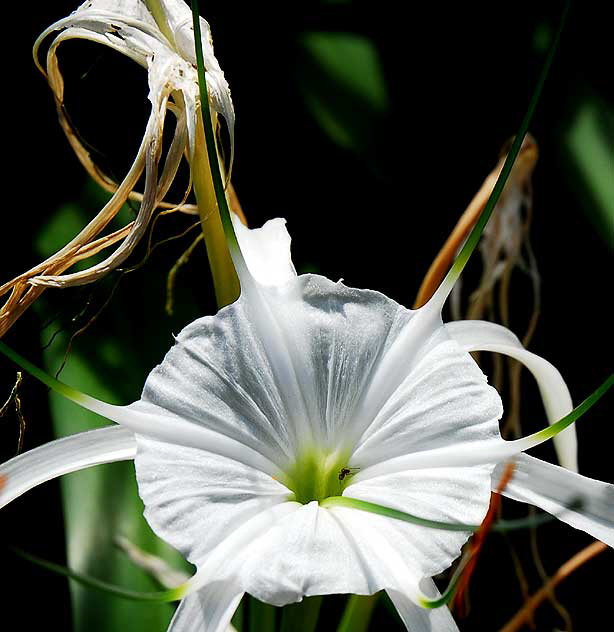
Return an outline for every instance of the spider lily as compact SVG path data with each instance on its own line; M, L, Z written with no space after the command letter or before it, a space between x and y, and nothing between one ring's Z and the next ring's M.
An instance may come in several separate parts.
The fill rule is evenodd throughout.
M198 319L183 330L161 364L148 377L140 400L125 407L104 403L48 378L43 378L69 398L119 424L57 440L12 459L1 467L0 505L52 477L102 463L133 458L147 521L158 535L182 552L197 568L196 574L169 596L182 599L170 629L224 631L244 592L276 606L297 602L305 596L339 593L369 594L386 589L409 630L457 630L447 607L431 609L439 595L431 577L449 567L470 534L470 528L444 529L411 523L359 509L360 501L407 512L437 523L480 524L506 461L515 460L515 474L503 494L535 505L614 546L614 487L526 455L523 451L555 435L561 423L517 441L503 441L497 424L503 410L500 399L468 352L482 350L506 354L523 362L536 378L551 420L572 410L568 390L558 371L545 360L525 350L507 328L476 320L443 324L440 310L452 287L445 281L426 306L411 311L375 291L353 289L314 274L297 276L290 257L290 238L279 218L253 231L234 221L240 252L233 253L242 287L241 298L212 316Z
M78 157L100 184L114 190L114 197L108 205L116 212L134 187L141 172L145 169L145 187L137 219L128 232L124 230L120 236L125 240L107 259L83 271L63 275L39 273L29 282L36 285L65 287L94 280L124 261L146 229L153 212L162 202L172 182L184 152L188 150L192 159L197 146L198 98L199 89L197 76L191 11L183 0L88 0L70 15L53 24L40 35L34 46L34 56L39 69L46 75L58 103L61 122ZM63 107L64 84L57 60L57 50L61 44L72 39L85 39L108 47L128 57L147 69L151 110L138 154L128 174L120 186L113 185L103 178L78 138L71 129ZM235 116L228 84L213 52L210 28L207 22L201 18L202 43L211 108L226 120L233 149ZM177 119L173 141L167 155L162 173L158 176L163 131L167 110L173 111ZM47 51L46 72L38 60L40 46L50 35L59 31ZM106 206L101 213L104 227L110 218ZM89 236L93 228L89 226L84 231Z
M66 245L46 260L0 286L0 297L9 293L9 297L0 308L0 337L6 332L23 312L48 287L68 287L93 282L116 268L128 258L146 231L157 207L193 213L199 212L191 205L169 203L165 199L185 152L192 162L199 159L198 126L199 116L198 87L191 11L183 0L87 0L68 16L54 23L41 34L34 45L34 58L39 69L46 77L55 97L60 122L77 156L88 172L102 187L112 192L112 197L92 220ZM65 85L56 56L60 45L73 39L88 40L110 48L126 56L147 69L151 110L137 155L125 178L119 185L101 171L73 128L64 106ZM202 45L209 92L209 104L215 116L221 115L227 123L231 146L229 173L233 162L235 117L228 84L213 51L210 28L207 22L201 18ZM134 221L107 235L100 235L129 197L139 202L138 215ZM77 272L64 272L76 263L117 244L116 248L101 261ZM163 132L168 110L176 117L173 139L162 162ZM194 186L203 214L211 215L211 199L204 185L195 178ZM209 257L228 258L224 245L220 254L214 231L209 227L206 236ZM40 59L41 45L53 35L44 66ZM143 194L133 190L144 172L145 177Z

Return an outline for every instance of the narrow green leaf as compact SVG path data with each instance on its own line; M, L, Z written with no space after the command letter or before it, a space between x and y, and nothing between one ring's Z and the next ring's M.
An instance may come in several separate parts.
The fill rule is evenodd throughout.
M194 32L201 109L210 168L214 186L215 194L226 238L234 259L235 255L241 258L240 251L232 223L228 203L226 197L224 184L219 166L216 141L209 106L209 98L205 72L198 4L197 0L191 0Z
M276 632L277 628L277 613L278 609L274 606L262 602L253 597L248 596L248 632Z
M135 593L147 593L161 588L157 582L128 558L115 544L115 538L120 534L146 551L164 558L172 566L190 572L183 558L153 534L143 516L143 505L138 495L133 463L122 462L92 468L65 476L61 479L68 565L75 573L97 578L112 585L129 587ZM172 339L162 328L168 323L151 317L163 311L163 271L160 277L146 276L129 302L112 302L88 331L74 341L60 379L113 404L123 404L138 398L147 373ZM70 581L74 632L107 632L111 630L129 630L133 632L162 632L166 630L174 611L173 604L130 601ZM83 291L67 290L63 292L68 298L60 323L41 333L41 345L47 344L53 331L64 323L65 328L44 352L45 368L52 376L63 363L70 331L84 325L102 301L94 300L84 316L74 323L68 319L86 304L89 296L105 297L111 292L115 279L108 279ZM52 216L36 237L39 254L44 257L72 238L76 230L88 222L86 209L98 208L107 200L107 195L90 184L77 204L58 209L57 216ZM74 405L63 397L51 396L49 400L55 435L60 437L97 427L106 423L100 417ZM40 314L48 298L55 299L58 295L50 289L34 307ZM125 319L129 313L131 323L140 323L140 332L148 343L146 347Z
M178 599L175 590L171 589L163 591L147 592L140 592L118 586L98 579L82 573L78 573L69 568L49 561L16 548L12 548L13 552L27 561L43 568L49 571L68 578L87 588L132 601L142 601L150 603L164 603Z
M593 96L583 99L578 105L571 116L571 120L566 126L563 138L566 151L564 155L568 162L569 173L582 202L582 208L586 210L603 238L610 247L614 247L614 116L607 104Z
M567 415L562 418L555 423L519 441L529 440L532 438L538 439L540 442L554 437L576 421L601 399L614 384L614 374L611 374L597 389Z
M481 525L460 523L454 523L431 520L378 504L360 500L345 496L337 496L328 498L320 503L322 507L329 507L340 506L369 512L433 529L453 531L467 531L474 532L478 530ZM501 520L494 523L491 530L495 532L505 532L536 527L556 519L556 517L548 514L540 514L534 517L512 520Z
M350 595L341 620L336 632L367 632L373 611L379 597L379 593L372 595Z
M282 610L281 625L281 632L315 632L323 597L321 596L315 596L311 597L305 597L301 602L284 606Z

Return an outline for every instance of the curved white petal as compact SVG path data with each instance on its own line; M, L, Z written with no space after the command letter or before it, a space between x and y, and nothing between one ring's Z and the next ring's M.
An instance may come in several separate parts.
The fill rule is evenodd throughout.
M409 632L458 632L458 628L447 606L443 606L435 609L425 609L415 604L412 600L402 593L392 590L388 590L387 592L401 619ZM437 598L439 593L431 579L421 581L421 587L427 594L433 598Z
M372 515L339 507L323 509L313 501L281 519L276 525L254 542L242 561L238 578L243 589L262 601L278 606L299 601L305 596L338 593L371 594L383 588L393 588L405 592L410 591L417 599L420 572L408 558L399 554L371 521Z
M525 454L519 454L515 460L515 469L511 480L502 494L518 501L532 504L552 514L561 520L576 528L584 531L614 548L614 485L589 478L555 465L548 463ZM506 465L501 462L493 472L492 485L495 490Z
M192 17L189 6L182 0L159 0L161 29L144 0L88 0L70 15L53 24L40 35L34 46L34 56L39 69L43 70L38 59L38 51L43 41L53 32L64 29L63 33L54 40L52 50L58 40L74 38L89 39L103 45L109 46L145 67L153 60L167 66L166 84L174 90L181 90L192 99L198 90ZM209 24L201 17L202 42L210 102L213 108L224 117L228 126L231 144L231 165L234 154L234 130L235 116L229 86L214 54ZM187 121L191 130L194 125L195 119Z
M146 383L141 402L131 406L132 410L155 411L211 431L256 450L281 467L313 442L324 451L348 444L346 437L363 413L359 403L373 370L407 319L405 310L379 293L352 289L318 276L306 275L289 280L283 287L261 287L255 296L242 294L238 301L220 311L216 316L199 319L184 329L160 366L151 373Z
M146 505L146 518L156 533L187 556L199 569L190 584L196 589L213 582L227 582L265 602L279 606L298 601L304 596L334 593L371 594L385 587L406 593L414 586L414 600L420 597L419 578L446 567L458 553L468 534L428 529L343 507L322 508L315 502L304 505L286 501L289 491L269 476L226 458L210 455L198 449L180 447L137 436L139 449L135 461L140 493ZM480 523L487 508L490 490L490 467L484 467L468 472L444 471L422 472L409 476L369 482L349 487L364 491L359 496L420 512L435 519ZM434 507L437 494L445 492L449 497Z
M429 520L473 525L481 524L488 509L490 500L492 464L468 467L440 467L412 470L368 479L351 484L343 491L343 496L383 505ZM453 560L457 558L471 532L436 529L379 516L377 522L390 540L394 540L395 548L419 567L423 576L435 575L448 568Z
M394 582L389 579L389 568L379 565L379 545L372 549L367 544L375 527L361 526L366 521L370 523L372 516L340 508L323 509L314 502L304 505L286 501L289 492L272 478L229 459L209 455L200 450L175 446L137 436L139 449L135 461L139 490L146 506L146 518L156 533L187 556L199 569L191 583L196 589L204 582L230 582L261 600L279 606L298 601L305 595L333 593L372 593L387 586L406 591L408 578L417 583L420 572L405 569Z
M286 515L243 550L232 556L232 562L215 571L216 579L237 581L242 589L262 601L280 606L299 601L305 596L339 593L372 594L382 589L399 591L417 603L423 598L421 560L415 560L405 547L410 536L396 530L388 519L361 511L340 507L323 508L314 502L301 506Z
M232 213L233 226L241 251L250 273L257 282L265 286L280 286L296 277L296 273L291 257L290 249L291 239L285 226L286 219L277 218L268 221L259 229L250 229L244 226L236 214Z
M233 628L229 625L232 617L243 595L232 582L217 582L207 586L199 591L184 598L179 605L167 632L230 632Z
M157 535L176 548L198 567L202 566L207 555L221 543L238 527L254 516L288 499L290 491L269 475L236 461L211 454L199 449L179 446L137 435L138 450L135 459L135 466L140 495L145 504L145 517Z
M450 445L459 453L480 442L494 440L500 438L498 421L502 414L501 401L496 391L487 384L486 378L472 358L455 341L447 339L444 334L439 342L436 338L421 351L422 358L413 367L397 389L384 405L363 435L351 458L350 466L365 468L380 462L387 462L397 456L436 450Z
M483 321L460 321L445 324L445 327L450 335L468 351L489 351L507 355L519 361L526 366L536 379L543 401L549 423L554 423L571 411L573 407L571 397L566 384L558 370L546 360L526 350L514 334L504 327L496 324ZM560 463L571 470L577 471L577 440L575 426L570 426L553 439Z
M227 457L273 475L281 473L279 468L261 453L250 446L220 432L174 414L170 411L145 401L141 400L127 406L112 405L80 392L56 381L52 386L55 390L84 408L121 425L135 433L141 433L175 445L195 446L213 453Z
M132 432L119 426L113 426L89 431L62 438L45 444L15 457L0 465L0 508L35 486L59 476L95 465L117 461L134 459L136 451L136 441Z
M361 414L355 418L352 427L348 429L353 445L359 440L363 433L373 422L387 403L397 395L408 375L430 349L444 339L446 335L442 327L441 314L428 306L415 310L401 309L396 322L392 328L377 364L374 368L357 407Z

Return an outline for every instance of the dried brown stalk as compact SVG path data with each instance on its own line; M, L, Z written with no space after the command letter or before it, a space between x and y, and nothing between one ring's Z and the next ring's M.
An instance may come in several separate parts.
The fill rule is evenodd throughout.
M515 466L513 462L508 462L505 468L495 491L491 493L491 497L489 509L479 529L475 533L469 544L470 558L459 582L453 605L456 611L463 617L466 613L466 609L464 599L468 589L471 578L477 564L478 558L486 538L490 532L494 520L498 512L501 501L501 495L513 477Z
M22 374L19 370L16 376L16 380L7 400L0 408L0 418L4 415L11 402L14 402L15 408L15 412L18 418L19 428L18 440L16 454L20 453L23 447L26 425L22 410L21 400L18 392L22 382ZM0 491L2 485L0 483Z
M591 544L576 554L563 564L543 587L533 595L507 624L501 628L499 632L516 632L522 628L532 617L534 612L539 606L565 578L593 558L607 549L607 545L599 541L596 541Z
M431 297L443 279L464 241L475 224L491 193L503 166L507 153L503 153L493 171L487 177L459 220L448 238L431 265L422 283L413 307L417 308L425 304ZM505 205L508 197L523 187L530 177L537 159L537 146L533 138L527 135L523 143L519 154L497 206L499 208Z

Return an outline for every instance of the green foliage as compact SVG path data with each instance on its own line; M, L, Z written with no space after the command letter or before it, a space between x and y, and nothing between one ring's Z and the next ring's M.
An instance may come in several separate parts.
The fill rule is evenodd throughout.
M123 462L93 468L62 477L63 506L66 526L67 564L73 570L131 590L145 592L159 590L161 586L133 563L115 544L115 538L121 535L147 552L160 556L178 569L186 569L183 558L153 534L143 517L143 505L138 495L133 463ZM125 312L130 311L130 320L159 333L151 336L153 351L170 346L170 334L160 335L164 322L152 322L146 317L163 308L163 292L148 292L148 300L112 305L101 314L102 325L93 324L87 334L74 340L60 379L76 388L111 403L124 404L138 397L145 377L152 366L148 354L141 353L139 342L132 334L132 327L126 327ZM70 582L75 632L106 632L110 630L153 631L166 629L174 610L171 604L130 601ZM44 257L69 240L88 219L85 209L98 208L105 195L91 185L77 204L70 204L58 209L37 235L36 242L40 254ZM50 407L56 436L60 437L106 425L106 421L62 397L51 394ZM44 353L45 368L52 376L61 367L69 342L69 331L62 331ZM109 292L116 281L109 279L106 286L97 290ZM45 330L41 336L43 345L49 340L50 334ZM157 281L163 288L164 274L157 276ZM75 329L71 322L67 329Z
M614 249L614 116L607 104L595 96L589 95L581 100L574 109L563 137L564 153L569 173L576 190L579 194L582 207L590 217L599 233L610 247Z
M388 107L388 97L382 69L376 48L368 38L357 34L342 32L329 33L321 32L311 32L302 35L301 44L305 53L299 75L299 83L307 106L318 123L334 142L344 148L361 153L368 152L381 128L381 123Z

